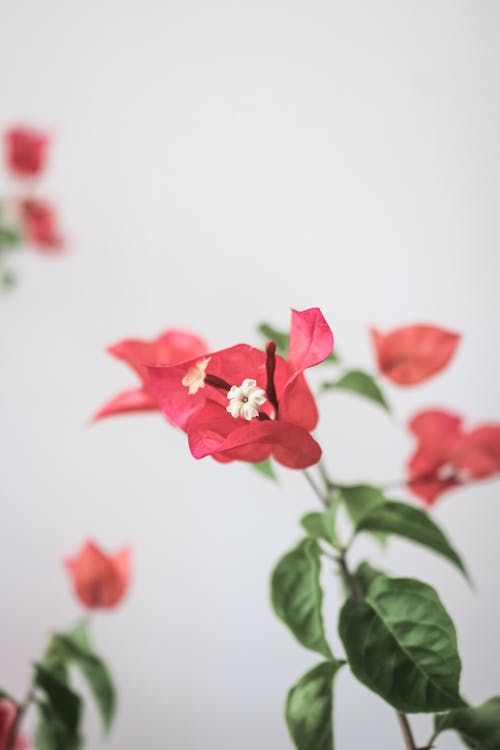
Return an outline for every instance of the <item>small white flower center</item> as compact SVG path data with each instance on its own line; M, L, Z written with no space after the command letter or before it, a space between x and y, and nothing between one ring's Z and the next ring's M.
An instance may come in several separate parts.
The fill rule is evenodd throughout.
M253 418L258 416L259 412L259 407L263 405L266 400L265 391L258 387L255 380L246 378L240 386L233 385L227 395L229 403L226 410L235 418L241 417L249 421Z
M192 395L196 394L200 388L205 388L205 382L206 370L211 358L209 357L198 361L189 369L182 379L182 385L188 388L188 393Z

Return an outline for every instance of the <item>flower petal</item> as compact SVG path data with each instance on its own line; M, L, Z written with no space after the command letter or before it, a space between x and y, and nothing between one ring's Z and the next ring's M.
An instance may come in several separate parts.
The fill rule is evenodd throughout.
M474 479L486 478L500 472L500 425L482 425L467 433L464 437L460 447L453 457L453 461L456 467Z
M253 462L263 460L272 455L280 463L290 468L305 468L318 462L321 456L321 448L307 431L300 427L283 421L255 420L234 429L234 423L226 421L231 417L221 414L212 414L203 420L195 417L191 420L187 430L190 449L194 457L199 459L209 455L214 455L232 459Z
M152 341L133 339L125 339L109 347L107 351L115 357L123 361L135 370L142 380L146 376L146 365L174 365L206 353L207 347L204 341L198 336L190 332L178 329L169 329Z
M372 340L375 348L378 366L380 371L393 382L401 386L414 385L423 382L440 371L446 366L453 356L460 340L459 334L432 325L411 325L396 329L386 334L381 333L375 329L371 329Z
M333 350L334 342L333 334L319 308L312 308L302 311L292 310L289 351L288 361L293 371L301 371L318 364L328 357Z
M152 395L142 388L135 388L123 392L106 403L93 417L91 421L97 421L107 417L137 412L152 411L158 411L158 406Z

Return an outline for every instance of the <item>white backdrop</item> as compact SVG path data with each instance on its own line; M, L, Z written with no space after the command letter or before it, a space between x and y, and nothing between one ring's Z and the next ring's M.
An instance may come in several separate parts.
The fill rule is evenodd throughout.
M371 366L367 322L386 328L403 322L434 321L465 333L458 357L449 371L412 392L388 389L399 416L395 420L345 394L325 398L320 434L333 473L341 480L397 478L412 445L400 427L415 408L440 404L467 414L472 422L500 418L498 332L500 129L499 4L493 0L257 1L252 3L157 0L131 1L0 0L2 33L0 49L0 125L23 121L51 129L56 142L46 191L59 203L72 250L64 259L46 259L27 252L18 262L20 287L0 301L0 484L4 510L0 527L1 603L1 684L24 694L30 663L38 655L50 629L70 624L80 614L59 561L90 535L111 549L128 542L134 547L134 586L120 611L94 617L95 641L110 661L120 688L120 713L109 744L102 742L95 712L88 710L89 747L207 750L290 749L281 711L286 689L318 659L300 648L269 610L267 577L274 562L298 537L297 517L315 504L302 475L283 471L277 488L241 465L223 466L190 458L185 439L158 416L130 417L86 428L87 417L108 397L135 381L132 374L102 353L106 345L126 336L149 337L172 325L195 329L215 347L254 340L253 325L263 317L286 325L289 307L320 306L334 329L339 349L352 364ZM382 564L396 572L433 579L458 625L465 694L476 703L500 691L498 572L499 484L494 482L447 496L435 510L464 553L479 588L475 595L444 561L396 542ZM336 726L339 750L402 746L393 713L343 671L337 682ZM447 750L460 746L451 734L438 743ZM427 722L415 721L423 744ZM331 613L338 604L334 593L328 600Z

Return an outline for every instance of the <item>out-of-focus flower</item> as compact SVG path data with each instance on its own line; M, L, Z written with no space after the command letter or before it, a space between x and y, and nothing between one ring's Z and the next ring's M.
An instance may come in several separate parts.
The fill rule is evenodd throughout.
M249 345L241 344L170 367L148 366L148 387L168 420L187 432L191 452L196 459L209 455L222 462L237 460L257 462L272 456L280 463L291 468L304 468L317 462L321 455L320 447L310 434L319 420L316 403L302 372L326 359L333 349L333 335L318 307L300 312L292 310L292 317L288 361L277 355L274 342L267 343L266 353Z
M121 602L127 590L130 579L130 549L126 547L111 555L106 554L92 541L87 541L77 555L64 561L66 567L70 574L75 594L83 605L89 609L104 608L112 608Z
M413 417L408 427L418 440L417 448L408 463L408 485L412 492L427 504L432 505L441 494L453 488L472 481L486 478L500 472L500 424L481 425L469 431L465 431L462 426L462 418L457 415L437 410L430 410L419 413Z
M21 224L25 235L28 241L34 245L36 249L44 253L50 253L61 252L63 248L62 238L58 227L56 214L54 208L45 201L31 198L20 202L19 209Z
M10 740L11 734L17 719L18 711L17 707L9 699L0 699L0 750L6 750ZM30 744L26 736L19 734L13 747L13 750L27 750Z
M151 393L147 384L147 374L146 365L150 364L167 365L172 365L192 358L201 355L207 351L207 346L201 338L191 332L175 329L169 329L152 341L127 339L109 347L107 351L115 357L130 366L137 374L141 381L141 386L126 390L107 402L97 413L94 418L96 420L115 415L155 410L159 409L156 399ZM195 387L195 374L193 373L191 387Z
M49 142L49 138L46 133L22 126L17 126L9 129L5 134L5 156L8 169L17 178L30 178L38 176L43 170L45 166Z
M411 325L396 329L384 335L372 327L371 333L376 353L378 367L381 372L393 382L401 386L409 386L423 382L444 368L452 358L460 340L460 335L431 325Z

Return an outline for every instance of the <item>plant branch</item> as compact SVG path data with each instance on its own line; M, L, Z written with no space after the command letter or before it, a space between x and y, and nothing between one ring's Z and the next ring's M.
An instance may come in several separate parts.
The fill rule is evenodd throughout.
M311 474L307 470L303 470L303 474L316 495L325 507L328 507L328 503L327 498L322 492L320 488Z
M405 742L406 750L418 750L413 735L407 716L401 712L397 712L397 716L401 729Z
M357 601L362 601L363 595L359 582L349 569L348 563L346 558L347 548L343 547L339 550L339 554L335 559L339 567L344 583L352 598ZM328 491L338 487L329 478L323 464L320 468L320 475L324 482L326 489L326 494L325 496L312 476L308 471L304 470L304 474L308 482L316 495L325 506L328 507ZM405 743L406 750L418 750L407 716L400 712L396 712Z

